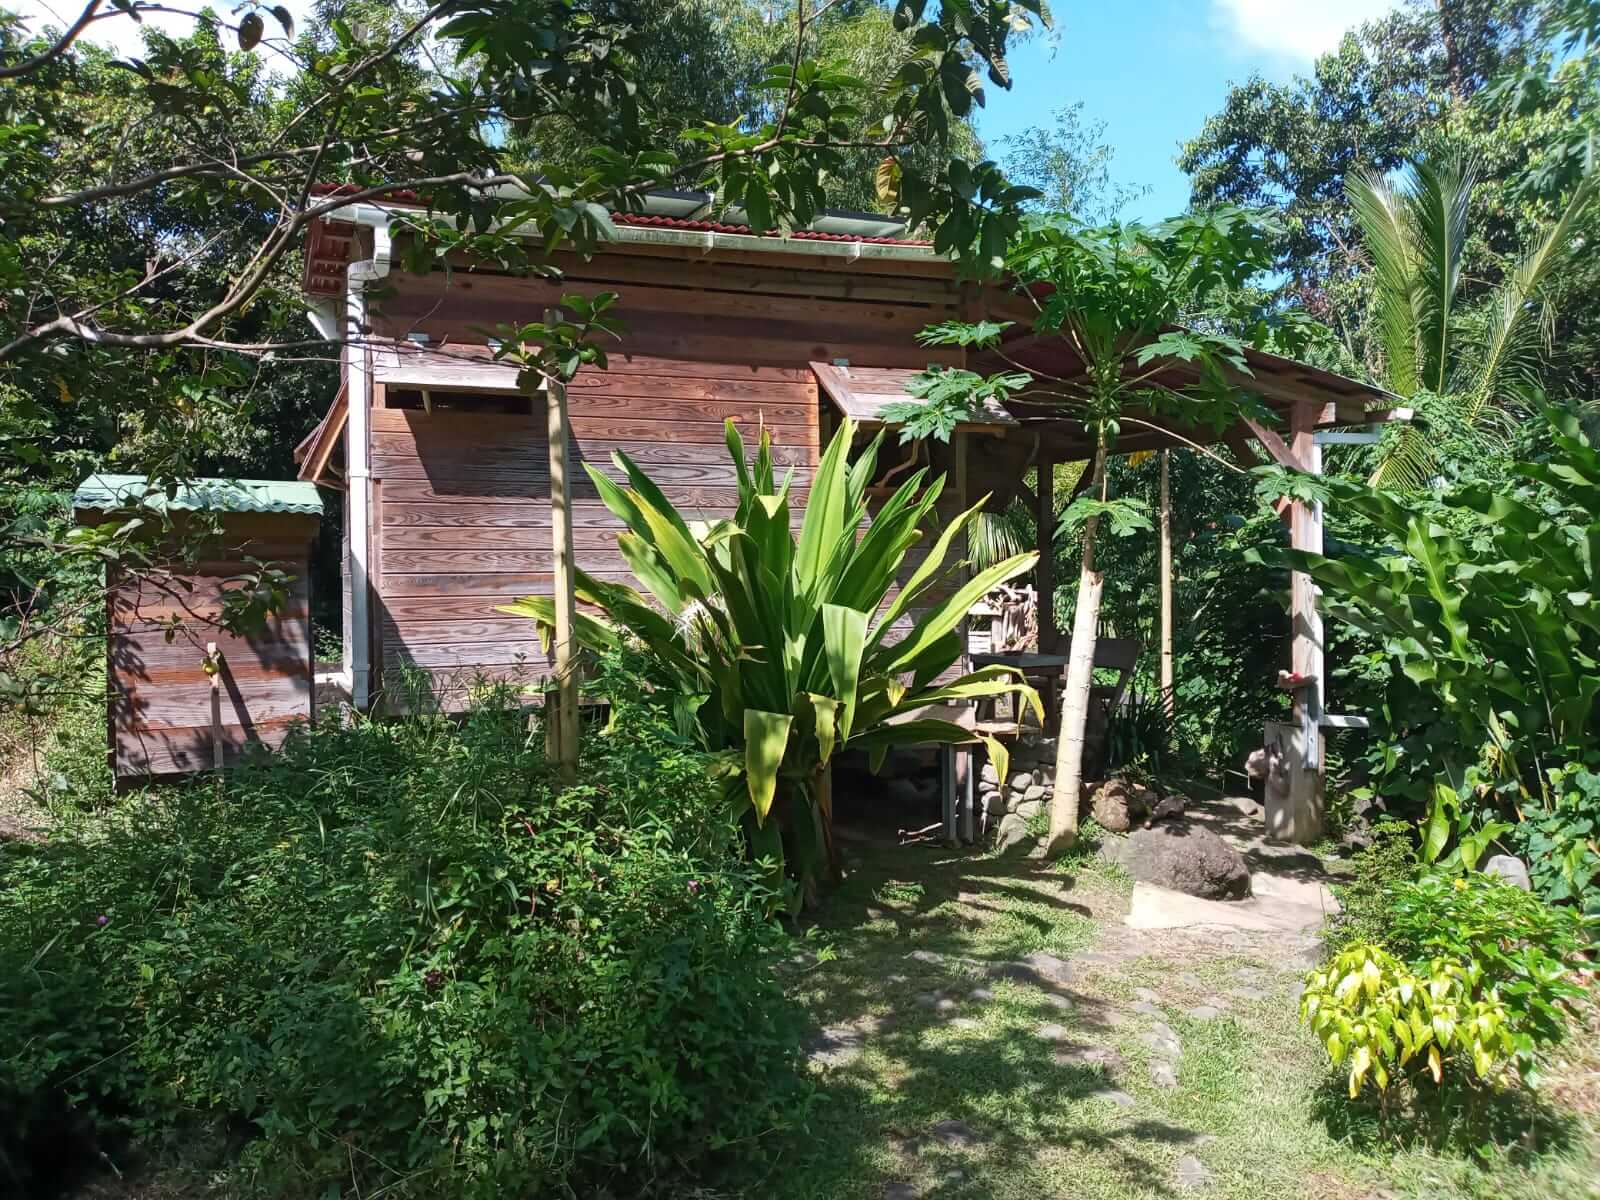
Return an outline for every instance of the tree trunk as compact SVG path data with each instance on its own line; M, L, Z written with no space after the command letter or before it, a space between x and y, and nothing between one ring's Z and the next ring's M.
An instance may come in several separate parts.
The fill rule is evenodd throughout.
M1159 517L1160 553L1160 681L1162 704L1169 719L1174 715L1175 705L1174 684L1173 584L1172 519L1170 497L1170 450L1162 450L1160 454L1160 513Z
M1095 545L1100 517L1091 517L1084 525L1082 561L1059 730L1054 788L1046 853L1052 857L1072 848L1078 835L1086 735L1104 577L1095 560ZM1093 469L1102 499L1109 497L1104 444L1098 445Z

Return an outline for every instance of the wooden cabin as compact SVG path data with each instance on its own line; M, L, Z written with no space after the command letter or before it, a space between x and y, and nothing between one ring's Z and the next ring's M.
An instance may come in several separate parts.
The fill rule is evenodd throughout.
M108 753L117 783L189 773L233 763L250 743L276 749L296 723L310 722L314 714L309 558L324 507L316 488L302 482L205 479L192 481L171 495L152 488L145 476L97 474L87 478L74 495L75 519L85 526L140 517L160 532L154 569L129 572L107 568L107 623ZM224 594L249 567L247 559L274 566L293 577L282 604L258 628L234 634L220 625Z
M563 279L517 276L463 260L421 276L404 270L389 225L405 205L355 205L313 225L304 268L313 321L326 336L346 338L341 385L324 421L298 450L302 479L346 491L346 628L343 679L357 707L396 697L407 679L423 679L450 703L459 702L480 679L533 683L550 669L529 622L496 612L499 604L552 589L545 405L517 392L515 366L494 361L489 341L497 327L536 321L571 293L616 292L627 331L604 370L586 369L569 386L571 459L612 473L611 451L626 450L679 506L709 518L730 513L736 494L722 426L731 417L750 443L764 427L802 496L823 443L841 414L871 429L916 372L936 363L990 370L1019 361L1061 379L1082 371L1061 339L1034 337L1028 297L959 280L953 264L886 217L827 215L810 229L779 237L702 219L709 197L675 192L650 197L646 213L616 216L617 236L587 259L566 251L553 257ZM1030 468L1049 481L1056 465L1089 457L1090 445L1079 423L1025 397L959 428L950 443L886 444L881 470L886 484L918 464L948 473L946 512L987 494L996 511L1016 500L1049 505L1052 488L1024 486ZM1259 394L1280 419L1278 428L1252 424L1220 432L1155 420L1126 424L1120 449L1224 442L1247 463L1266 460L1319 470L1319 431L1386 419L1393 398L1377 389L1275 356L1251 352L1239 382ZM578 565L599 577L628 577L615 543L620 528L582 471L574 474L574 528ZM1002 358L916 344L916 333L935 322L983 316L1013 320ZM1303 592L1296 611L1296 676L1320 680L1320 628L1311 591ZM1285 510L1298 546L1320 548L1320 517L1301 504ZM1304 740L1320 744L1320 693L1312 686L1302 698ZM1040 648L1059 646L1049 604L1041 606ZM1035 583L1041 597L1054 594L1047 552ZM1173 360L1164 370L1167 383L1183 384L1187 365Z

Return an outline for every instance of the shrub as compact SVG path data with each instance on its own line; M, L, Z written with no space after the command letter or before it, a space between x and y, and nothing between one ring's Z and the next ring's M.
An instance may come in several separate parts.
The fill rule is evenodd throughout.
M1334 890L1340 903L1340 912L1328 920L1325 937L1331 948L1341 950L1360 943L1386 944L1392 919L1392 894L1394 889L1414 876L1417 869L1414 831L1408 823L1385 819L1372 827L1372 843L1351 857L1352 873L1345 881L1334 883Z
M1370 908L1362 907L1348 930L1381 929L1386 945L1363 941L1351 943L1326 966L1308 974L1300 1017L1322 1041L1336 1067L1349 1060L1349 1095L1356 1098L1368 1077L1383 1094L1398 1080L1415 1086L1425 1073L1437 1084L1455 1085L1470 1077L1500 1084L1515 1074L1531 1084L1537 1081L1538 1052L1561 1041L1572 1005L1585 994L1576 976L1586 944L1585 919L1568 908L1555 908L1490 874L1429 875L1391 885L1385 914L1375 896ZM1368 858L1367 869L1375 872L1387 850Z
M249 1134L236 1179L269 1194L480 1196L578 1191L675 1174L724 1145L774 1128L795 1098L798 1021L770 970L783 936L763 915L772 899L740 858L736 827L700 756L637 706L622 705L607 732L587 739L581 785L556 795L546 784L541 741L506 704L490 701L458 722L435 716L321 729L234 773L220 790L207 783L134 795L108 811L75 814L46 847L10 848L0 881L0 1023L9 1031L0 1070L0 1167L21 1176L31 1146L69 1119L102 1137L121 1133L148 1141L196 1119Z

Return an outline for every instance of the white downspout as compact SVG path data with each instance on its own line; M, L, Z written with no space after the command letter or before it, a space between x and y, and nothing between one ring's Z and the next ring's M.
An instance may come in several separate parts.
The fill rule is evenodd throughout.
M348 484L349 569L351 581L351 645L348 649L351 679L351 705L365 711L371 699L369 572L371 492L370 471L370 425L371 381L365 344L367 305L365 293L367 286L389 275L392 245L387 215L373 223L374 249L371 260L352 263L347 270L346 311L348 414L346 429L346 473Z

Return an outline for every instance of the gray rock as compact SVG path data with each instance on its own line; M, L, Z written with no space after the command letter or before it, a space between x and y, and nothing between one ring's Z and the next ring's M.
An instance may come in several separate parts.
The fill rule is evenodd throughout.
M979 987L972 990L969 995L970 999L976 1002L986 1002L991 1001L995 998L995 994L991 989L984 987Z
M993 787L997 787L1000 781L997 770L993 764L986 762L983 766L980 772L980 779L983 784Z
M1026 819L1013 812L1003 817L999 822L995 848L997 852L1004 853L1016 850L1031 842Z
M1160 1003L1160 996L1152 989L1145 987L1136 987L1133 994L1138 1001L1154 1004Z
M1070 997L1054 992L1046 992L1040 999L1047 1005L1067 1012L1073 1008L1073 1003Z
M1015 810L1016 814L1027 821L1031 821L1043 811L1043 802L1037 799L1033 800L1026 800L1018 804Z
M1119 1052L1109 1047L1075 1046L1062 1046L1055 1051L1055 1060L1059 1065L1083 1067L1099 1067L1107 1076L1123 1068L1125 1062Z
M1218 1019L1224 1015L1224 1009L1207 1003L1188 1009L1186 1015L1195 1020L1204 1021L1210 1021Z
M1119 1089L1101 1089L1089 1094L1090 1098L1109 1102L1121 1108L1131 1108L1135 1102L1134 1098L1126 1092Z
M1005 797L999 791L991 791L983 795L983 804L986 815L992 819L999 819L1007 810Z
M1009 780L1009 786L1013 791L1024 793L1037 782L1031 771L1017 771L1012 774Z
M1145 823L1147 827L1163 821L1182 818L1189 804L1188 797L1175 793L1161 798L1155 805L1147 817Z
M1193 1155L1186 1154L1178 1158L1175 1169L1177 1185L1182 1191L1198 1191L1208 1186L1211 1181L1211 1174L1202 1162Z
M1023 797L1025 802L1033 802L1040 801L1047 795L1047 788L1041 783L1037 783L1027 789Z
M990 967L991 977L1009 979L1023 983L1059 985L1069 983L1074 976L1071 962L1048 953L1040 951L1032 953L1019 960Z
M834 1068L848 1065L860 1057L864 1049L865 1035L861 1030L845 1026L836 1026L823 1029L806 1045L810 1063L828 1068Z
M950 1027L965 1031L979 1028L980 1022L975 1019L966 1017L957 1017L950 1020Z
M1130 1006L1131 1011L1143 1015L1159 1017L1164 1015L1163 1009L1159 1005L1146 1001L1140 1000Z
M1181 1042L1176 1033L1167 1024L1158 1022L1153 1028L1141 1035L1140 1040L1153 1051L1159 1055L1169 1058L1176 1058L1181 1055Z
M1065 1041L1068 1036L1068 1030L1063 1026L1056 1023L1047 1023L1037 1028L1035 1032L1038 1037L1046 1041L1059 1042Z
M961 1121L952 1119L941 1121L932 1126L928 1133L931 1138L950 1148L966 1148L981 1142L983 1138L972 1127Z
M921 1194L915 1186L909 1183L896 1181L885 1185L882 1194L882 1200L918 1200Z
M1175 821L1135 832L1130 836L1120 856L1122 864L1135 879L1174 891L1209 899L1244 899L1250 895L1250 872L1242 856L1212 831L1186 821Z
M1159 1061L1149 1065L1149 1073L1152 1084L1164 1090L1173 1090L1179 1085L1175 1069L1170 1062Z
M1531 890L1531 880L1527 866L1518 858L1507 855L1495 855L1488 859L1483 869L1487 873L1497 875L1507 882L1525 891Z
M1229 990L1228 994L1239 999L1251 1002L1260 1002L1269 998L1269 993L1261 989L1252 987L1240 987Z

